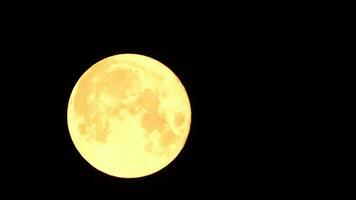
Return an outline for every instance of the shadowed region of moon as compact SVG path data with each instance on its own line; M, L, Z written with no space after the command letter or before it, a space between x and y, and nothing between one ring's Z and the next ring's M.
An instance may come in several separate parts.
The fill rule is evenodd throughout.
M118 70L101 75L102 70L100 66L106 66L109 62L100 63L85 75L88 76L83 76L78 85L77 92L74 98L74 109L76 114L83 117L83 122L79 124L80 132L82 135L88 134L88 139L93 139L99 142L105 142L108 131L108 121L104 118L110 118L120 113L114 112L120 110L119 99L123 99L128 95L126 91L129 91L135 83L136 79L137 79L136 74L128 70ZM89 79L94 75L96 79ZM101 74L98 76L95 74Z
M189 132L191 113L189 99L183 86L174 73L161 63L151 58L135 54L119 54L100 61L88 69L79 79L73 90L69 101L67 117L69 130L74 144L83 157L92 165L102 171L113 176L129 178L145 176L156 172L169 164L179 153L183 147Z
M182 113L176 113L175 116L175 125L178 126L182 126L182 125L184 122L184 114Z

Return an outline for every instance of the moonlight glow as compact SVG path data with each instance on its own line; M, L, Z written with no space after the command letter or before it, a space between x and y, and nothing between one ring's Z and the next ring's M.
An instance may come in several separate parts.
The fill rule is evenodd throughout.
M142 177L159 171L173 161L182 149L186 141L189 132L191 120L191 110L188 97L183 85L174 73L161 63L151 58L135 54L120 54L103 59L88 69L80 78L73 89L69 100L67 116L69 131L75 146L83 157L93 166L103 172L113 176L127 178Z

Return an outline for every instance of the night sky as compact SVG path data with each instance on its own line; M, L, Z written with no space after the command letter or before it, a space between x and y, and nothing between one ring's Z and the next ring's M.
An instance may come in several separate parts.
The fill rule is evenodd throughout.
M82 197L109 197L113 199L127 199L131 197L166 199L178 198L251 199L345 199L351 150L349 125L351 121L349 107L351 88L351 74L342 62L349 58L338 46L346 35L332 9L318 5L277 3L262 5L195 5L185 6L173 4L150 10L142 6L138 9L118 5L108 10L98 7L94 9L68 9L48 10L42 14L34 13L22 16L26 23L13 26L16 33L9 35L16 43L6 56L12 65L21 67L21 76L34 89L25 91L17 101L27 109L16 111L28 123L14 126L22 136L20 148L15 148L13 140L6 142L13 150L6 154L11 161L4 174L12 185L29 189L31 194L48 194L47 198L75 194ZM153 175L138 179L122 179L109 176L94 169L79 155L70 138L66 122L66 110L71 90L78 79L87 68L103 58L120 53L137 53L152 57L167 65L180 78L188 93L192 109L191 131L186 144L179 156L167 167ZM11 139L18 137L13 133Z

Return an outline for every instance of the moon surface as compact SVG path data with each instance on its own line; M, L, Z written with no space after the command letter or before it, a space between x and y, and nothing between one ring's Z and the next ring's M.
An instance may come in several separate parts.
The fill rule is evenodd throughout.
M176 75L165 65L149 57L136 54L118 54L104 59L91 66L79 79L73 89L69 99L67 114L67 122L71 138L75 146L84 159L97 169L112 176L124 178L135 178L150 175L164 168L176 158L186 142L189 133L191 120L191 109L189 100L186 90Z

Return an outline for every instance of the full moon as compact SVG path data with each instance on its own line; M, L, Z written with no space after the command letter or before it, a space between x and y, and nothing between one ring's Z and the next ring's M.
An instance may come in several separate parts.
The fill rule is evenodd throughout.
M91 66L79 79L75 85L70 96L67 111L67 120L70 136L76 148L85 160L97 169L112 176L124 178L135 178L150 175L164 168L176 158L182 149L188 137L191 121L191 109L187 92L178 77L166 66L153 58L136 54L118 54L104 59Z

